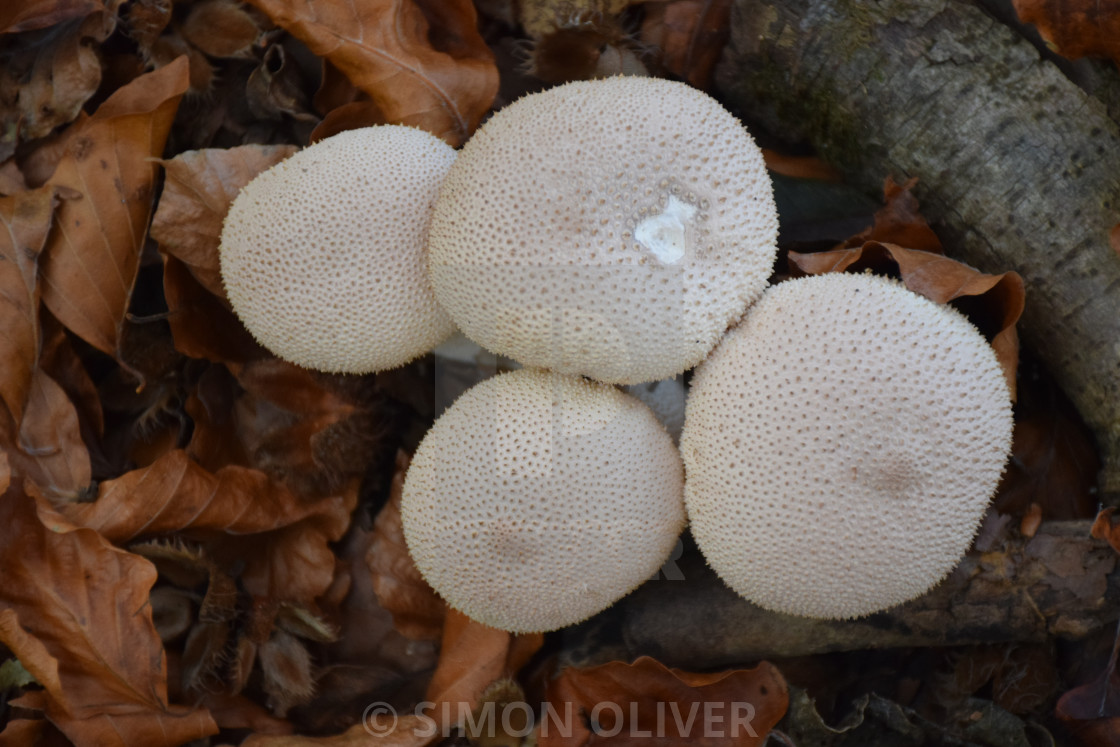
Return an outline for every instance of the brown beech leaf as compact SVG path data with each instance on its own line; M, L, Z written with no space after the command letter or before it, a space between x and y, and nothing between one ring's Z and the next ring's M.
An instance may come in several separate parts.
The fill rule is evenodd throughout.
M257 39L261 32L252 16L236 0L204 0L191 5L179 30L184 39L207 56L221 58L244 56Z
M918 201L911 191L919 180L913 178L900 185L888 176L883 183L885 205L874 214L872 226L844 242L841 248L857 248L870 241L895 244L913 250L919 250L943 255L941 242L920 212Z
M58 127L76 119L88 99L97 91L103 73L97 47L112 33L116 25L116 7L121 0L112 0L112 7L92 12L73 22L12 37L0 75L0 160L6 159L20 143L46 136ZM4 3L8 7L18 8L21 3Z
M52 224L54 209L57 202L53 188L45 187L37 190L0 198L0 328L5 332L0 338L0 360L5 361L0 373L0 397L17 424L21 421L39 356L39 290L37 274L39 256L44 247Z
M478 704L483 693L495 680L511 677L522 668L543 644L543 634L517 635L485 626L450 608L445 620L438 666L427 688L426 700L436 704L429 712L436 716L444 710L442 704L450 704L449 712L453 718L465 710L473 710Z
M201 284L192 270L186 263L171 255L164 255L164 293L169 311L168 320L175 349L186 356L218 362L244 363L271 355L252 336L225 301L212 293Z
M651 657L641 657L631 664L618 661L586 669L568 668L549 684L547 698L553 712L560 716L561 724L550 723L547 713L540 723L538 744L542 747L573 747L599 744L669 746L678 744L747 746L764 744L768 733L785 714L789 700L787 685L776 667L764 661L752 669L703 674L670 669ZM572 707L571 718L565 711Z
M381 606L392 613L396 629L408 638L422 640L440 638L447 607L430 586L425 582L408 552L405 542L400 512L404 478L410 462L408 455L401 451L397 455L389 500L378 514L375 522L373 541L366 556L366 563L372 576L373 587Z
M1115 511L1115 507L1106 507L1101 510L1096 517L1091 528L1091 536L1108 542L1111 547L1120 554L1120 522L1113 521L1113 515Z
M51 233L42 268L44 303L66 327L101 351L116 355L151 211L156 165L151 159L160 156L179 102L187 87L187 61L183 59L137 79L114 93L91 116L69 130L65 152L49 183L82 195L77 199L65 200L58 210L58 230Z
M180 260L207 291L223 300L225 296L220 274L218 250L223 221L233 200L245 185L263 171L291 156L299 149L289 145L245 145L228 149L209 149L186 152L161 162L166 175L163 192L151 224L151 235L160 245L161 251Z
M1086 56L1110 58L1120 65L1120 16L1114 3L1103 3L1098 0L1013 0L1013 6L1023 22L1035 25L1043 38L1054 51L1071 60Z
M349 514L356 502L356 489L347 489L343 494L315 501L303 501L257 470L231 466L210 474L178 449L164 454L150 466L102 483L95 502L68 505L64 510L71 521L97 530L110 541L121 543L179 532L207 543L213 556L228 567L244 565L240 580L249 594L279 601L309 603L329 586L333 575L334 556L328 544L339 539L349 524Z
M660 64L668 71L697 88L706 90L710 87L712 72L729 37L731 0L673 0L669 2L651 2L645 4L645 15L639 36L643 44L660 49Z
M344 74L355 86L376 103L388 121L420 127L458 147L475 129L497 93L498 76L492 55L476 29L476 12L469 0L452 0L421 5L411 0L357 0L347 3L290 2L286 0L249 0L252 4Z
M100 0L25 0L21 2L6 3L0 10L0 34L16 33L49 27L72 19L85 17L91 13L104 7Z
M807 254L789 252L790 263L805 274L812 275L834 272L858 272L870 269L879 274L897 274L907 288L940 304L953 301L988 338L1000 363L1013 398L1015 398L1019 348L1018 336L1015 326L1025 307L1025 288L1021 277L1015 271L996 275L985 274L963 263L932 252L908 249L897 245L869 241L857 247Z
M78 413L67 392L40 367L34 372L24 417L16 431L15 442L10 445L2 443L8 438L0 436L0 443L8 447L13 470L30 480L53 500L74 501L83 496L91 481L91 468L90 457L82 437Z
M12 485L0 501L0 563L6 572L0 604L0 637L44 688L21 698L20 705L40 710L76 744L133 745L175 745L215 733L218 729L206 711L168 705L164 651L152 622L147 596L157 576L151 563L114 547L94 531L73 526L39 497Z
M342 734L319 737L297 736L272 736L254 735L241 742L241 747L424 747L435 742L439 734L432 734L431 722L417 715L407 714L395 717L371 715L364 718L362 723L355 725Z

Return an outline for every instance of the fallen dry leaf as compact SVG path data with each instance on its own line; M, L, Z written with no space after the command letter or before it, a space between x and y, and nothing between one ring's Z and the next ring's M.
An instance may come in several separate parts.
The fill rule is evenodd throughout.
M1043 38L1054 51L1070 59L1075 59L1085 56L1110 58L1120 65L1120 13L1114 3L1103 3L1098 0L1013 0L1013 6L1023 22L1035 25Z
M248 594L277 601L310 603L331 584L334 558L328 543L339 540L349 523L349 515L357 498L352 488L339 495L315 501L303 501L257 470L233 466L210 473L195 463L180 449L164 454L148 468L135 470L101 484L96 501L65 506L66 516L76 524L93 528L111 541L121 544L143 538L156 537L176 532L206 542L214 558L228 568L241 567L240 580Z
M241 743L241 747L424 747L434 742L439 734L431 734L432 724L424 718L409 713L395 718L370 716L341 734L321 737L295 736L252 736Z
M73 127L66 140L66 151L49 183L82 194L78 199L64 201L58 212L58 229L51 235L42 265L43 302L66 327L101 351L116 355L148 225L157 170L152 159L160 156L180 99L188 87L186 60L179 61L139 78L111 95L93 115Z
M99 0L26 0L22 3L12 2L0 8L0 34L11 34L45 28L76 18L82 18L91 13L104 7Z
M927 251L912 250L893 244L869 241L859 246L809 254L789 252L790 263L805 274L812 275L834 272L858 272L870 269L878 274L898 275L907 288L940 304L957 301L956 305L988 338L1002 368L1013 399L1015 398L1019 352L1019 342L1015 326L1025 306L1025 291L1022 279L1017 273L1009 272L998 275L988 275L958 261Z
M683 743L703 745L761 745L788 708L789 696L785 681L774 666L764 661L754 668L707 674L693 673L668 668L651 657L641 657L632 663L614 662L594 667L565 669L549 684L547 698L552 710L573 726L568 735L548 721L547 715L541 719L538 744L542 747L571 747L600 744L671 745ZM568 720L564 711L570 706L576 714Z
M91 468L90 457L82 438L78 412L65 391L41 368L37 368L33 375L25 414L12 441L5 428L0 427L0 446L6 447L13 470L27 478L53 500L75 501L84 496L91 483Z
M659 62L668 72L701 90L709 90L713 70L730 35L731 0L673 0L669 2L651 2L645 4L645 14L640 33L641 43L660 49Z
M151 237L159 243L161 251L180 260L207 291L224 300L225 296L220 274L219 248L222 225L230 205L242 188L263 171L291 156L299 149L289 145L266 146L258 145L245 145L228 149L209 149L186 152L160 162L166 173L163 191L151 225Z
M6 572L0 599L0 637L45 689L26 693L17 704L40 711L76 744L133 745L175 745L215 733L218 729L206 711L168 705L164 653L152 621L147 595L157 576L149 562L116 548L92 530L76 527L48 506L44 498L11 485L0 502L0 563Z
M478 33L474 6L467 0L451 0L432 6L445 26L434 26L422 7L411 0L357 0L344 4L253 0L249 2L335 67L358 89L375 102L387 121L420 127L458 147L474 130L497 94L498 76L491 52Z
M920 211L918 202L912 191L918 180L913 178L900 185L888 176L884 182L884 206L875 213L872 226L844 242L841 248L857 248L870 241L894 244L910 249L940 254L944 253L939 239L929 226Z
M408 552L404 537L400 511L404 480L410 461L409 457L402 451L397 453L389 500L377 515L372 542L365 559L380 606L392 613L396 629L408 638L420 640L440 638L447 606L424 580Z
M446 709L453 720L466 716L477 706L484 691L496 680L514 676L543 645L543 634L517 635L485 626L454 610L449 610L445 621L438 665L428 686L426 700L434 704L429 713L437 720Z
M52 224L56 198L53 188L45 187L37 190L0 198L0 313L0 328L5 332L0 338L0 359L5 362L0 374L0 397L17 424L21 422L39 357L39 290L37 272L39 257L45 245Z
M73 121L98 88L102 73L97 47L110 36L116 25L116 7L121 0L111 0L110 7L101 10L100 2L84 19L7 38L8 44L0 71L0 160L6 160L20 143L46 136L58 127ZM6 3L6 7L19 9L20 3Z
M271 356L252 336L224 299L213 294L200 283L191 267L176 257L164 255L164 295L168 308L168 321L175 350L188 357L208 360L218 363L244 363Z
M185 40L207 56L219 58L246 56L261 32L252 16L235 0L202 0L190 6L179 31Z
M765 164L768 171L797 179L812 179L821 181L836 182L842 181L843 177L837 170L818 157L812 156L791 156L769 149L763 148L762 153Z

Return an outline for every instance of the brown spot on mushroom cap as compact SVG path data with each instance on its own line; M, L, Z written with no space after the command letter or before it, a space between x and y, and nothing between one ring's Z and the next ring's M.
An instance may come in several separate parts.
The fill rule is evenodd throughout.
M224 222L220 252L223 284L235 312L258 341L278 356L304 367L331 372L364 373L398 367L432 349L453 331L454 325L436 302L428 280L426 239L432 205L440 183L455 158L455 151L437 138L419 129L385 125L344 132L316 143L259 175L239 192Z
M686 468L686 503L694 537L714 570L739 594L770 610L820 618L849 618L873 613L921 595L946 575L966 551L996 487L1010 449L1012 419L1008 390L995 354L980 333L959 312L916 295L893 281L869 275L830 274L785 282L771 288L697 370L690 391L681 446Z
M671 377L701 362L723 333L763 291L774 260L777 222L771 186L758 148L741 124L712 98L684 84L661 79L618 77L571 83L522 98L499 111L468 141L440 190L432 221L430 265L436 295L465 334L486 348L524 363L614 383L637 383Z
M406 476L401 513L408 548L424 578L454 608L487 625L515 632L542 632L574 624L602 610L650 577L669 555L684 524L682 464L674 444L647 406L611 387L583 379L532 369L522 369L486 380L467 391L434 424L419 447Z

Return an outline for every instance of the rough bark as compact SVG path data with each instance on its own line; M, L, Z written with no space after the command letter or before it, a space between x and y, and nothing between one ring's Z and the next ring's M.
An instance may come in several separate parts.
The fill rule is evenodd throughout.
M1101 103L1070 82L1024 40L970 3L948 0L736 0L731 42L716 76L725 99L740 115L780 133L807 139L855 183L876 192L885 176L920 178L916 194L950 253L988 272L1018 271L1027 283L1027 308L1019 328L1024 340L1046 362L1094 432L1105 459L1101 488L1111 500L1120 497L1120 257L1109 247L1109 231L1120 222L1120 131Z
M1007 642L1045 641L1052 636L1078 638L1120 617L1120 573L1113 573L1118 556L1107 544L1089 537L1089 521L1046 522L1032 539L1005 539L989 552L971 552L946 580L922 597L882 613L851 621L816 620L768 612L742 599L722 583L695 552L686 553L666 579L649 582L619 604L615 613L620 621L624 650L591 644L586 655L630 656L648 654L672 666L713 669L760 658L804 655L835 651L910 646L936 646Z

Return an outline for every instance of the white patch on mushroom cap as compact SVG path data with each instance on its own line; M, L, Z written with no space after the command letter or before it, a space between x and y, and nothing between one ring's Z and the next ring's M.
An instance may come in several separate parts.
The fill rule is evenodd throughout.
M437 298L466 335L488 349L523 363L623 385L669 378L699 363L765 287L776 255L777 220L770 181L759 149L738 121L709 96L687 85L662 79L621 77L570 83L522 98L500 110L466 143L440 191L432 221L430 267Z
M427 272L427 234L432 205L439 187L457 153L442 141L419 129L397 126L381 126L348 131L320 141L262 173L242 189L231 206L224 223L220 251L222 279L233 309L258 341L281 358L306 367L331 372L364 373L398 367L430 350L454 331L450 318L436 303Z
M783 282L769 290L694 373L680 448L686 465L686 501L693 535L712 568L739 594L769 610L821 618L848 618L870 614L919 596L948 574L966 551L998 483L1010 449L1012 422L1008 388L993 350L970 322L955 310L916 295L894 281L868 275L832 274Z
M665 264L675 264L686 254L686 228L697 213L696 207L680 200L674 195L669 195L667 205L664 211L656 215L647 217L637 224L634 234L636 239L644 246L651 251L658 260Z
M514 632L541 632L574 624L606 608L655 573L669 555L684 524L682 464L674 444L646 405L608 385L534 369L523 369L486 380L467 391L434 424L419 447L406 476L401 511L408 549L423 577L454 608L487 625Z

